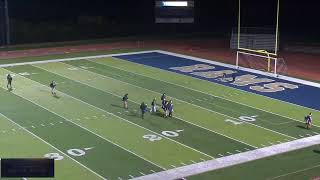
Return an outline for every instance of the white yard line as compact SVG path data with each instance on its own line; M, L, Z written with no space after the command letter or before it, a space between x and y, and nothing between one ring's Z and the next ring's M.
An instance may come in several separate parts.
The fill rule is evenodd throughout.
M259 108L246 104L229 99L219 96L214 95L210 93L205 92L198 90L185 86L173 83L163 80L156 78L143 75L139 73L129 71L122 68L116 67L111 65L107 65L103 63L97 62L94 60L90 60L88 61L93 62L97 64L106 66L121 70L126 72L141 76L151 79L152 79L166 83L176 86L191 90L197 92L208 95L209 96L224 100L238 104L248 107L265 112L279 116L284 118L293 120L293 121L282 123L278 123L278 125L284 124L297 121L298 122L303 122L293 118L282 115L275 113ZM122 60L123 59L115 58L116 59ZM318 127L320 127L320 126L316 126ZM163 71L165 71L164 69ZM313 125L315 126L317 125Z
M149 91L153 93L157 93L157 94L161 95L161 93L145 88L139 86L126 82L110 77L100 74L88 70L82 69L81 70L94 74L103 78L104 79L109 79L121 82L128 85L133 86L137 88L143 89L147 91ZM238 118L232 117L228 115L222 113L209 109L205 108L201 106L195 105L197 104L192 104L188 102L181 100L177 98L171 97L176 100L192 106L194 106L204 110L212 112L226 117L231 118L235 120L238 120ZM244 123L250 124L259 128L266 129L264 130L270 131L274 133L279 134L293 139L297 139L296 138L279 132L273 130L257 125L253 123L247 122ZM70 66L75 67L75 66L61 62L62 63L68 66ZM63 76L69 79L71 78L64 76ZM61 76L63 75L59 74L57 74ZM82 82L76 81L80 83ZM81 84L86 84L84 83L83 83ZM36 67L38 67L37 65Z
M39 104L20 95L16 94L15 95L20 97L42 108L56 115L73 124L91 133L100 138L101 138L106 141L124 150L142 159L145 161L150 163L162 169L166 169L149 160L148 160L141 156L129 150L114 142L86 128L68 119L61 115L54 112ZM64 93L60 92L58 92L62 94ZM6 88L0 87L4 89ZM60 124L62 122L61 120ZM67 94L66 96L68 96Z
M257 147L252 145L239 140L233 138L223 134L209 129L195 124L185 120L176 116L174 117L184 122L186 122L190 124L198 127L209 131L220 135L236 141L249 146L255 148L259 148ZM121 96L115 94L105 90L103 90L93 86L86 83L71 79L69 80L71 80L85 85L93 88L110 94L117 97L121 98ZM60 76L63 76L60 74L58 74L36 66L36 67L44 70L48 72L56 74ZM139 103L130 99L128 100L130 101L138 105L139 105ZM69 78L65 76L64 76L62 77Z
M234 65L230 65L218 62L212 60L208 60L200 58L170 52L166 51L158 50L152 50L148 51L141 51L128 53L110 54L105 55L89 56L70 58L55 59L42 61L37 61L20 63L4 64L0 65L0 69L2 67L6 67L24 65L40 64L54 62L59 62L77 60L84 60L89 59L104 58L116 56L129 55L142 54L147 53L151 53L156 52L174 56L179 57L185 58L201 62L205 62L211 64L237 69ZM285 80L289 81L303 84L315 87L320 87L320 84L318 83L313 82L285 76L278 76ZM250 92L232 87L230 86L225 86L227 87L239 90L240 91L257 95L271 99L283 102L289 104L301 107L320 112L319 110L314 109L306 107L296 104L277 99ZM243 69L246 71L260 74L269 76L268 75L268 73L263 72L250 69ZM226 85L224 85L213 82L212 83L224 86ZM271 73L270 77L274 77L273 73L272 75ZM142 65L145 66L147 65L140 64L138 65ZM137 64L139 63L134 63ZM202 80L205 81L207 80Z
M18 126L22 129L35 137L44 143L48 145L62 154L67 157L81 166L94 174L100 178L105 180L105 178L97 173L86 166L82 164L65 153L49 143L33 133L22 126L9 118L1 113L0 114L0 115L4 117L9 121L14 124Z
M121 117L109 112L105 110L88 103L83 101L68 94L62 92L58 92L60 93L70 97L85 104L97 109L101 111L106 112L111 115L118 118L119 119L126 121L126 122L141 128L153 133L157 135L162 137L163 138L176 143L192 150L202 154L208 157L209 158L213 159L214 157L211 156L198 150L186 145L179 142L168 137L158 133L149 129L139 125ZM44 70L51 73L58 75L62 77L64 77L72 81L78 82L78 83L86 85L90 87L96 88L92 86L83 82L78 81L70 78L61 74L58 74L36 66L36 67ZM115 95L111 93L108 94L110 94L118 97L122 97L121 96ZM45 85L40 84L43 86ZM136 102L135 102L135 103L139 104ZM99 88L98 90L100 90Z
M301 149L315 145L320 144L320 135L309 137L306 138L271 146L263 148L250 151L228 156L219 158L217 159L181 167L173 169L140 177L133 179L138 180L164 180L162 179L170 180L182 178L199 174L219 169L241 164L244 163L276 155L296 150Z

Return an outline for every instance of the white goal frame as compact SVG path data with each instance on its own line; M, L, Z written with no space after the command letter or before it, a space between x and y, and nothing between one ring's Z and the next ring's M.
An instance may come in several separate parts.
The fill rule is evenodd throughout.
M240 65L239 67L239 55L242 54L250 56L253 56L261 58L265 58L268 64L268 67L266 67L269 73L271 69L271 61L273 61L274 65L273 73L274 75L278 75L277 67L278 63L278 59L282 59L281 58L269 56L271 55L268 53L265 54L267 55L253 53L241 51L238 50L236 56L236 66L239 70Z

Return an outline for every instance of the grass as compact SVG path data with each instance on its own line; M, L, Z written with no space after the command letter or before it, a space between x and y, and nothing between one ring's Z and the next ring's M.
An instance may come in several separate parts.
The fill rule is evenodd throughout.
M189 178L187 178L191 180L210 179L234 179L234 177L242 177L238 179L257 180L261 179L278 180L293 180L314 179L320 177L320 163L319 165L320 157L320 149L319 145L283 154L268 158L263 159L232 167L219 170L198 175Z
M304 129L300 116L310 109L301 107L212 83L150 67L145 66L114 58L103 58L92 60L82 60L40 64L5 67L0 69L0 76L4 77L7 73L14 74L13 91L6 91L6 81L0 81L0 136L0 140L5 148L0 148L1 157L48 157L57 158L57 164L56 179L100 179L104 177L110 179L127 179L229 155L247 151L304 137L311 133L320 133L320 129L316 126L311 130ZM175 110L173 118L163 118L163 112L152 114L148 113L143 121L140 116L139 107L141 102L151 103L152 99L156 96L160 105L159 98L164 91L174 103ZM230 171L238 173L239 177L247 177L253 169L258 172L252 175L252 179L259 179L260 166L248 165L252 169ZM218 171L193 178L208 179L215 177L227 180L229 176ZM240 122L238 117L255 115L256 119L251 122L236 124L231 122ZM61 58L63 56L46 56L48 57L24 58L14 61L39 60ZM125 93L129 93L129 110L123 109L121 99ZM52 96L48 85L54 79L57 83L57 96ZM267 173L272 177L279 176L279 171L271 171ZM298 167L293 165L288 171ZM319 116L319 111L313 113ZM84 55L80 52L77 56ZM276 163L280 168L281 163ZM228 173L227 169L222 171ZM319 122L314 123L320 126Z

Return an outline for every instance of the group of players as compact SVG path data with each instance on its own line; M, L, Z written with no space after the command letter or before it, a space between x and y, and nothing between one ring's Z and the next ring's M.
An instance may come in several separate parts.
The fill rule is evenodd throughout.
M173 104L172 100L168 100L166 95L164 92L161 97L161 102L162 100L161 107L164 112L164 118L171 117L173 116ZM144 119L144 116L147 111L148 113L148 106L146 103L142 102L140 106L141 116L142 119ZM158 109L157 108L156 98L154 98L151 103L150 113L157 113ZM128 109L128 101L129 99L128 94L125 94L122 99L124 108L127 109Z

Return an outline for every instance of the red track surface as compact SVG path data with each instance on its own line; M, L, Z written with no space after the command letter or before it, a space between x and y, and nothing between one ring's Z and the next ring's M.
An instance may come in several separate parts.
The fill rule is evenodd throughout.
M222 39L200 39L198 40L187 40L183 41L179 40L158 40L136 41L120 42L104 44L74 46L65 47L43 48L13 51L4 51L0 52L0 59L16 58L18 57L37 56L71 53L78 52L91 51L108 50L124 48L140 48L138 47L147 48L160 49L194 56L224 62L231 64L235 64L236 53L234 50L230 50L228 40ZM288 75L316 81L320 81L320 54L313 54L297 53L282 51L280 57L284 58L288 67Z

